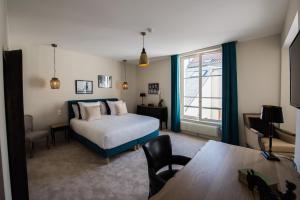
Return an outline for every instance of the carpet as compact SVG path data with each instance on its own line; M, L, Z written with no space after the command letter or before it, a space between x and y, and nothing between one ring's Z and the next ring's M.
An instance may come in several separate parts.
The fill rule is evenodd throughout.
M142 148L136 151L130 150L111 158L110 163L107 165L104 158L72 139L70 143L58 142L56 146L52 147L48 150L40 145L36 148L36 152L33 158L27 160L29 195L31 200L96 200L144 200L148 199L148 179L146 159ZM161 132L161 134L167 134L171 136L173 150L173 154L183 155L193 157L206 142L206 140L196 137L183 134L178 134L170 132Z

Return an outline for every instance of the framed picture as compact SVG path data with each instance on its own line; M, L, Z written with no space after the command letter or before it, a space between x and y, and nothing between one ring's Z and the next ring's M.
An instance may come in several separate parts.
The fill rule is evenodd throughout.
M148 86L148 94L158 94L159 92L159 83L149 83Z
M75 88L76 94L93 94L93 81L83 80L75 80Z
M98 75L98 87L101 88L112 88L112 76L106 75Z

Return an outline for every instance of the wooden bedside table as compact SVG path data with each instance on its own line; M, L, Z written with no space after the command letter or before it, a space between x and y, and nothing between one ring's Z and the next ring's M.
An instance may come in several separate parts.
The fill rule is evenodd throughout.
M65 134L65 141L69 142L70 138L69 131L69 125L66 123L61 123L57 124L54 124L50 126L51 132L52 144L55 145L55 132L58 131L63 130Z

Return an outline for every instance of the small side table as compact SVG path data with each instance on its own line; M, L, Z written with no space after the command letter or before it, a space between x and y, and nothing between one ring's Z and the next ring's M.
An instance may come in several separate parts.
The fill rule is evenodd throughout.
M65 134L65 141L69 142L70 138L69 135L69 125L66 123L62 123L58 124L54 124L50 126L51 132L52 144L55 145L55 132L58 131L63 130Z

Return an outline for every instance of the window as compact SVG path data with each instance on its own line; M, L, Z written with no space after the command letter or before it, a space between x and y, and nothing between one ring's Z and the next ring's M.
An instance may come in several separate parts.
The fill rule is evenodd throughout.
M216 49L212 49L207 51L201 51L188 55L181 56L181 94L182 94L181 98L182 118L185 119L191 119L201 121L221 122L222 116L222 52L220 48Z

